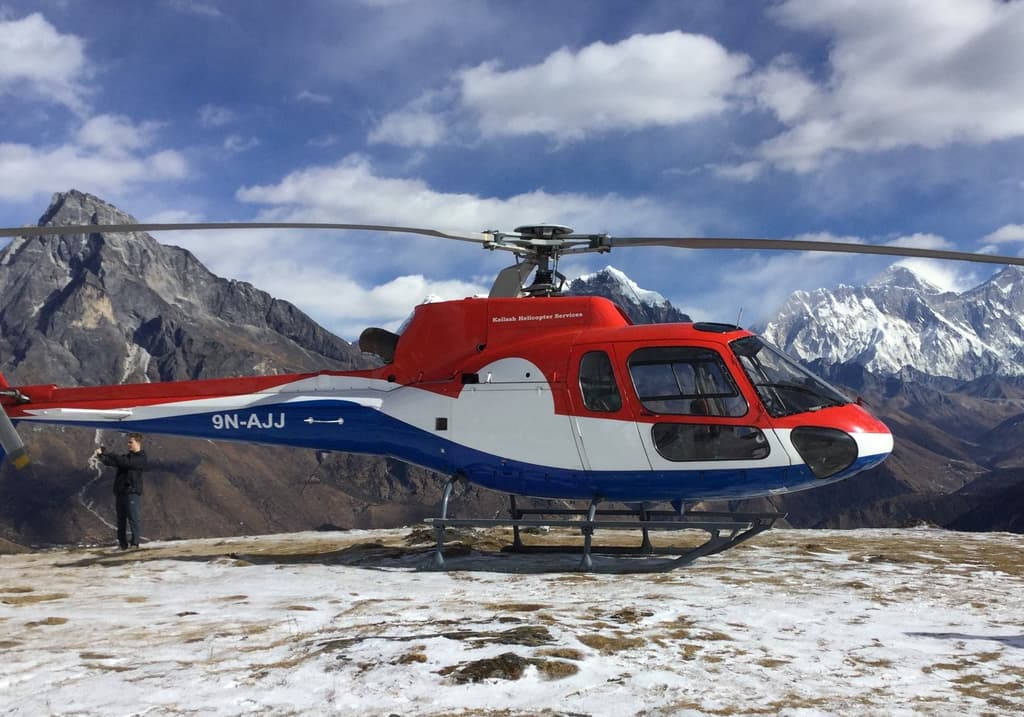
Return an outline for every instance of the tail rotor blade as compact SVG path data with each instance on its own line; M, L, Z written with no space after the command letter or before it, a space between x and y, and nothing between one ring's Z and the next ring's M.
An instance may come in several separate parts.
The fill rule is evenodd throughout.
M0 445L7 457L15 467L20 470L28 465L30 461L30 456L20 436L14 427L13 423L4 410L0 407Z

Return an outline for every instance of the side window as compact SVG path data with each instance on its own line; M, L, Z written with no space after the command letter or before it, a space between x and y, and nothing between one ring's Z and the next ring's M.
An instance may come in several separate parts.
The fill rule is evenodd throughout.
M648 347L632 352L628 362L629 372L638 396L644 408L656 414L724 416L735 417L745 415L748 409L747 403L738 390L720 356L712 350L692 347Z
M602 351L592 351L585 354L581 359L579 371L580 387L585 407L591 411L610 412L618 412L622 406L621 395L614 376L611 362L607 354Z
M660 455L670 461L755 460L765 458L771 450L764 435L757 427L721 425L659 423L652 426L652 439Z

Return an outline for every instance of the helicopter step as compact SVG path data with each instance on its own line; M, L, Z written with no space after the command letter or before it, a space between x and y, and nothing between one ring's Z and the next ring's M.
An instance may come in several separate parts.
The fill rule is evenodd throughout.
M640 509L610 509L598 511L596 500L586 509L558 508L518 508L515 496L510 496L510 518L447 518L448 500L451 494L451 482L445 486L441 517L424 519L434 529L437 542L434 561L436 568L445 568L444 549L446 529L462 527L477 528L512 527L514 543L503 548L503 552L528 553L583 553L578 570L589 571L593 569L593 554L636 556L677 556L672 560L646 569L665 571L688 565L699 558L725 551L771 528L786 513L739 513L708 511L681 513L675 511ZM527 544L522 541L521 530L532 528L567 528L579 530L583 538L583 546L545 545ZM648 532L652 530L668 531L701 530L708 534L707 541L696 546L653 546ZM598 546L593 544L594 530L642 530L642 540L639 546Z

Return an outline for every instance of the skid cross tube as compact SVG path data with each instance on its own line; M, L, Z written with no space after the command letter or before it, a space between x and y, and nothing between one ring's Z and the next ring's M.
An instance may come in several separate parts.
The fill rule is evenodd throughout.
M723 552L773 527L776 521L785 517L785 513L741 513L706 511L682 513L676 511L641 509L611 509L598 511L598 500L593 500L586 509L557 508L518 508L515 496L510 496L510 519L448 518L448 507L453 481L449 481L445 487L440 518L425 519L434 529L437 542L434 559L435 567L445 568L444 551L445 530L450 527L467 527L478 528L511 527L513 531L513 543L504 551L522 553L553 553L582 552L579 571L593 570L593 553L635 556L671 555L676 557L655 570L669 570L687 565L699 558ZM521 528L562 527L580 530L583 540L582 547L550 545L528 545L522 542ZM697 547L653 546L648 535L651 530L673 531L688 530L704 530L710 537ZM593 546L594 530L641 530L643 537L640 546Z

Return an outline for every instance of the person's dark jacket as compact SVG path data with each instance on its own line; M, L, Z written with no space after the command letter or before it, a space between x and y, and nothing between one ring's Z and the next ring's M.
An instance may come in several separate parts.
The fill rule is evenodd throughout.
M127 495L131 494L142 495L143 489L142 474L147 464L147 459L144 450L139 451L117 454L103 452L98 455L100 461L106 465L117 468L113 486L114 495Z

